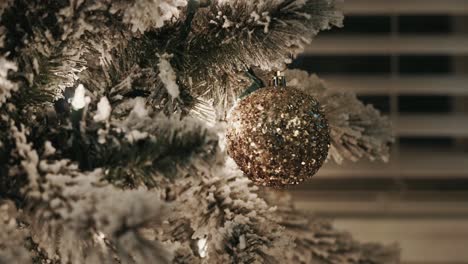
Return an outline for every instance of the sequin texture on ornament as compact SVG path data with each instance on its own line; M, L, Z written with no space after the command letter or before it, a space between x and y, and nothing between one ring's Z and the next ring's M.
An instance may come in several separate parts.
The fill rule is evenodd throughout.
M258 90L240 101L232 110L228 118L227 141L229 155L234 159L242 171L257 185L278 187L299 183L310 178L320 169L327 157L330 143L328 123L316 99L296 89L289 87L272 87Z

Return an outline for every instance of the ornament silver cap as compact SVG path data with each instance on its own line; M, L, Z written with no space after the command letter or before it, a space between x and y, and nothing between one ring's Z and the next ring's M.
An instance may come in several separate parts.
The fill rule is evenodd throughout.
M286 79L284 75L281 71L277 71L275 77L274 75L270 81L270 82L269 86L278 87L286 87Z

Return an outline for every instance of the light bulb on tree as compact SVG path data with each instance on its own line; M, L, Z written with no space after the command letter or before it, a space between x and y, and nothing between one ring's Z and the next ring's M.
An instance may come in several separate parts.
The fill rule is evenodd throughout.
M71 102L72 108L75 110L80 110L84 108L90 102L90 98L86 96L85 97L86 90L82 84L79 84L75 90L75 93Z

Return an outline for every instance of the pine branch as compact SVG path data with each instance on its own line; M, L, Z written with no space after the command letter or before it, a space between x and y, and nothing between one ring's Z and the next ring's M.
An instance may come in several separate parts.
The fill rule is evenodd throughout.
M154 111L163 112L168 115L177 112L186 114L193 106L193 99L185 87L179 83L173 82L169 84L165 82L167 78L176 78L175 72L167 73L167 69L170 65L168 61L159 56L157 50L160 48L151 43L155 40L144 37L141 39L133 39L117 46L110 50L107 50L103 47L89 54L90 58L94 54L94 59L88 61L87 69L80 74L80 82L91 92L94 104L100 97L105 96L108 98L114 111L111 113L116 117L123 117L127 115L131 109L128 107L136 97L140 97L145 98L146 105ZM167 62L165 69L161 69L161 61Z
M336 230L330 223L319 219L310 219L290 209L278 211L284 217L280 224L286 228L285 233L295 238L296 249L288 256L290 262L307 264L308 263L338 263L361 264L394 264L399 263L399 257L400 253L398 247L395 245L384 247L378 244L361 244L354 240L350 234Z
M19 83L23 96L16 98L15 105L28 111L39 112L46 105L52 105L54 101L63 97L66 88L76 86L76 81L79 73L85 69L92 55L96 56L95 48L105 46L110 49L124 41L128 36L122 23L122 18L109 12L112 4L108 1L35 1L16 0L10 8L6 9L0 21L5 33L4 47L0 50L0 54L6 54L18 64L18 71L15 77Z
M201 96L206 99L213 99L215 106L219 107L222 112L230 108L236 99L251 83L247 79L239 76L253 66L257 66L264 70L283 69L287 63L291 63L291 58L300 53L319 31L328 29L332 26L341 26L342 15L334 9L334 1L322 0L312 0L304 1L300 0L286 1L264 0L248 1L242 0L232 1L213 1L209 8L200 10L193 21L192 32L187 42L185 60L183 65L184 73L191 78L193 85L192 92L195 98ZM203 59L198 58L203 53Z
M26 239L27 233L25 229L20 229L16 218L17 216L17 211L16 207L13 202L6 200L0 200L0 264L21 263L27 264L31 263L31 257L28 251L25 246Z
M194 233L192 237L195 241L206 240L206 248L202 250L208 263L277 263L284 263L282 253L289 245L290 237L282 235L282 228L275 223L276 217L274 210L267 205L256 193L257 188L252 186L249 180L243 177L241 172L237 170L233 164L229 162L206 168L197 174L187 178L178 180L173 188L175 194L173 203L177 205L175 219L186 219L190 221L190 226ZM169 239L173 233L167 233ZM193 197L200 197L194 200Z
M348 236L314 220L298 225L287 216L293 211L276 211L257 195L257 191L228 158L218 145L220 128L208 128L184 115L214 116L208 104L215 103L219 119L253 80L243 73L254 65L266 70L284 67L319 31L341 23L341 15L334 10L334 2L325 0L254 0L213 1L204 9L191 9L181 0L98 0L69 1L15 0L0 3L0 155L0 197L14 202L21 213L0 224L0 261L30 261L26 247L39 253L34 261L51 261L55 263L256 263L286 263L290 260L341 261L350 259L356 263L375 263L394 258L393 252L355 243ZM353 98L329 93L314 83L314 88L330 110L330 119L337 129L335 149L342 145L355 156L376 156L385 151L382 143L387 141L380 116L370 108L366 109ZM333 105L334 100L352 105L353 109ZM378 124L377 128L366 122L367 118Z
M142 185L151 188L157 187L159 176L168 179L175 179L193 171L209 165L218 158L218 137L214 131L210 131L199 121L189 118L181 120L180 116L167 117L161 114L148 113L141 100L133 100L134 108L123 120L117 119L109 119L102 113L104 120L94 119L98 114L90 110L84 115L86 122L78 121L80 125L74 125L74 117L83 114L76 110L69 116L65 116L54 123L38 120L39 127L33 128L35 132L30 134L29 138L40 151L46 151L43 147L50 139L50 145L57 150L56 157L69 159L78 163L82 170L91 171L101 167L106 173L106 179L121 187L128 188L135 188Z
M14 91L15 93L18 89L18 85L17 84L13 82L8 78L11 71L16 71L18 66L14 63L5 59L4 57L0 57L0 107L2 107L11 96Z
M294 70L286 71L286 76L289 81L289 85L293 86L316 97L323 107L331 128L331 145L329 157L340 163L345 159L356 161L363 158L371 160L376 160L389 161L389 147L393 141L393 137L391 131L391 125L387 117L381 115L380 112L370 105L365 105L353 94L335 90L328 89L324 83L314 75L310 75L304 71Z
M26 128L19 128L12 126L12 134L16 144L15 153L21 162L10 176L19 177L24 174L28 179L28 183L23 190L27 202L22 218L30 228L33 240L47 253L48 258L52 258L57 254L60 258L61 263L83 263L97 261L101 263L114 263L114 257L125 263L146 263L151 262L168 263L171 257L170 252L166 252L156 241L149 241L140 234L140 230L149 224L162 223L161 216L167 215L168 205L159 199L160 193L142 190L122 191L103 181L105 176L102 169L98 169L91 172L81 172L76 165L67 160L56 160L50 157L55 153L53 149L39 155L27 138Z
M287 192L281 191L261 190L260 194L269 204L274 204L278 207L277 212L279 219L278 223L285 228L284 234L291 236L294 240L295 246L293 250L285 252L287 263L295 263L306 264L311 263L324 264L328 263L345 264L395 264L400 262L400 251L397 245L392 245L386 246L370 243L360 243L354 240L349 233L338 230L332 226L330 222L313 217L304 215L295 208L292 198Z
M0 3L0 22L2 17L5 10L11 7L13 0L5 0L1 2ZM5 39L6 29L3 25L4 24L0 23L0 50L4 48L5 42L4 44Z
M143 185L152 188L157 187L157 179L160 175L167 179L176 179L190 172L195 171L215 161L217 152L218 139L217 135L209 131L197 121L188 119L181 120L177 117L168 118L164 116L139 118L135 118L135 115L131 115L124 127L120 125L111 125L105 138L105 144L96 141L97 134L88 134L87 139L84 139L88 148L86 152L91 158L90 167L99 167L108 168L106 178L117 185L134 187Z
M0 19L0 23L4 28L5 45L0 49L0 53L5 54L18 65L17 71L11 78L17 82L22 95L14 98L12 102L16 107L29 112L40 112L45 105L51 105L54 100L61 97L64 88L73 84L76 78L76 72L80 71L83 66L83 62L78 60L72 50L66 48L66 42L61 37L61 29L59 25L57 14L64 6L56 1L49 1L43 2L18 0L6 11Z
M113 12L123 12L123 22L130 25L133 32L140 32L142 33L154 29L160 28L171 21L174 18L178 18L182 12L188 1L184 0L158 0L154 1L148 0L133 0L131 1L123 0L113 1L112 6Z

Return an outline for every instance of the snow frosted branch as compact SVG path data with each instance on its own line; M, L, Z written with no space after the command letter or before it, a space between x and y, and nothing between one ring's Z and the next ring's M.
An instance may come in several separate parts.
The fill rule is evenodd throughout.
M26 238L28 233L26 228L20 229L16 218L18 214L15 204L9 200L0 200L0 264L19 263L27 264L32 263L31 256L25 246Z
M8 75L9 71L17 71L18 69L16 64L0 56L0 107L6 102L9 97L11 97L12 92L14 92L18 90L18 85L8 79Z
M295 209L291 195L283 191L271 191L263 190L259 193L268 203L277 205L276 213L279 217L278 224L284 227L284 235L292 237L295 245L293 250L284 252L286 261L283 263L296 263L305 264L314 263L323 264L327 263L368 264L395 264L400 263L400 251L397 245L383 245L372 243L360 243L353 239L349 233L338 230L328 221L305 215Z
M135 0L128 4L128 1L119 1L122 3L113 3L115 9L119 4L123 4L121 8L124 9L123 22L131 25L132 31L144 32L150 29L160 28L168 21L179 18L182 11L182 7L186 7L188 0Z
M334 160L339 163L346 159L356 161L362 158L385 161L389 161L389 148L393 140L391 125L388 117L382 116L379 111L370 105L365 105L357 99L356 95L351 93L326 88L326 83L321 80L315 75L309 75L307 72L298 70L290 70L286 72L289 85L293 86L316 97L323 107L331 128L331 146L329 156Z
M383 261L398 259L395 250L355 243L350 237L315 219L309 220L297 216L296 212L275 207L259 195L259 191L237 168L220 146L223 129L216 123L253 81L245 72L255 66L265 71L281 69L308 44L319 31L341 25L342 17L332 0L215 0L196 3L189 7L186 0L69 0L9 0L0 2L0 200L0 264L37 262L62 263L288 263L292 260L302 263L352 260L356 263L391 263ZM362 105L355 97L329 91L316 78L300 72L288 72L289 79L318 98L325 107L332 129L332 157L337 161L362 157L385 159L388 144L387 123L373 108ZM210 127L186 115L196 116L211 121Z
M178 98L180 94L179 87L176 82L177 77L175 72L170 63L170 58L171 60L172 56L168 54L162 54L164 55L160 56L160 61L158 65L159 71L159 76L161 80L165 86L169 94L171 95L172 99Z
M249 84L238 81L243 79L244 72L250 67L256 66L266 71L284 69L289 62L305 48L320 31L329 29L333 26L342 26L342 14L336 10L334 1L326 0L295 0L289 1L267 0L244 0L222 1L212 1L211 6L198 12L193 22L192 31L188 43L186 60L190 68L186 70L190 75L194 84L193 93L197 96L202 96L206 99L212 99L217 107L223 107L229 109L237 98ZM218 87L224 87L224 91L220 92ZM203 54L203 60L199 59L200 54Z

